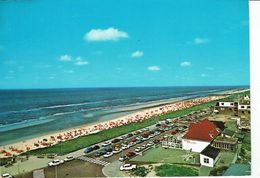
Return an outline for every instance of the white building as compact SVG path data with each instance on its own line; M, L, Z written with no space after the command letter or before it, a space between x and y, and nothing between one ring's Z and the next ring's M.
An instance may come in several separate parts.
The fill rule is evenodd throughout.
M206 148L220 133L220 129L217 128L215 124L211 122L207 119L205 119L197 123L191 123L189 127L188 131L182 138L182 149L187 150L189 150L193 152L200 152Z
M202 166L213 167L214 167L215 162L216 163L220 156L219 155L220 150L216 148L209 146L205 148L200 154L200 163Z

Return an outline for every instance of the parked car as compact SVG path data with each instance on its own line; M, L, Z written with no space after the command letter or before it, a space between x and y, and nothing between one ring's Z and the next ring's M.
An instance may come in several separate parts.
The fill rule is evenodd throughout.
M107 152L112 152L113 150L111 146L108 146L103 149Z
M94 147L93 145L93 150L97 150L101 148L100 147L99 145L95 145Z
M63 160L55 159L57 160L53 160L53 161L48 163L48 166L52 167L50 166L56 166L61 164L65 162Z
M122 149L115 148L117 149L113 150L113 153L116 154L122 151Z
M135 152L139 152L143 150L142 149L141 147L137 147L136 149L135 147Z
M142 145L141 148L141 150L143 150L148 147L146 145Z
M64 160L65 162L73 160L75 158L72 156L67 156Z
M146 145L149 146L153 146L154 144L154 142L150 142Z
M120 167L120 171L126 171L136 169L136 165L132 164L125 164Z
M8 173L4 173L3 175L2 173L2 178L13 178L13 176Z
M116 143L120 141L122 139L117 138L115 139L114 139L110 142L115 143Z
M158 123L157 125L156 123L156 127L160 127L162 125Z
M129 147L133 146L137 144L136 142L132 142L132 140L129 144Z
M124 150L130 147L129 145L122 145L122 148L120 149Z
M84 153L89 153L93 151L93 148L91 147L87 147L84 151Z
M130 133L126 136L129 138L133 136L133 135L134 134Z
M120 156L119 159L119 161L123 162L124 161L128 159L128 158L125 154L124 156Z
M111 157L113 154L113 152L108 152L102 157L106 158Z
M111 142L109 141L107 141L103 143L102 146L103 147L105 147L111 145Z
M138 144L139 144L143 142L143 139L140 139L135 142Z
M95 157L98 157L106 154L107 151L103 150L99 150L101 151L97 151L95 154Z
M135 156L137 154L134 152L129 152L125 155L127 155L127 157L131 158Z

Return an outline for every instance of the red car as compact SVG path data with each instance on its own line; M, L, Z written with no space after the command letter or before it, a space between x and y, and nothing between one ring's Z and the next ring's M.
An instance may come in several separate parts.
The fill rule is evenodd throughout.
M131 158L135 156L137 154L133 152L129 152L125 155L127 155L127 157Z

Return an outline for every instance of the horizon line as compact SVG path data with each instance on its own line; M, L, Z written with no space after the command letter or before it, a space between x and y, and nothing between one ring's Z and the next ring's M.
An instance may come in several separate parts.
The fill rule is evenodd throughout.
M0 91L7 90L43 90L60 89L89 89L106 88L161 88L166 87L164 88L171 87L249 87L250 90L250 85L177 85L175 86L102 86L84 87L62 87L44 88L5 88L1 89L0 87Z

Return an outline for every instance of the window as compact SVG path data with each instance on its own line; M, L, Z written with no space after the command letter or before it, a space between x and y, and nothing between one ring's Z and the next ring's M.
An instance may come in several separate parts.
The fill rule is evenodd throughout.
M241 106L241 108L244 108L244 106Z
M234 104L235 103L231 103L232 107Z
M204 163L209 163L209 158L204 158Z
M224 103L221 103L221 105L224 105Z
M250 109L250 106L247 106L247 109Z

